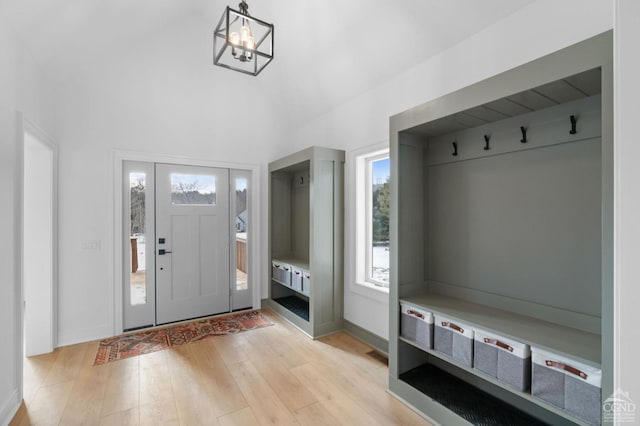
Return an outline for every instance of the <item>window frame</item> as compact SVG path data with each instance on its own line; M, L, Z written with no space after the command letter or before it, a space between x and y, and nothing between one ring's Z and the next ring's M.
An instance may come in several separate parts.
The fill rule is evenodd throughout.
M364 206L361 206L357 216L357 220L363 220L365 229L365 239L363 245L357 248L365 252L358 255L364 257L364 281L376 287L385 288L388 292L389 282L385 283L373 278L373 184L373 163L381 160L390 158L389 149L366 156L361 156L364 162L363 171L365 176L364 185L364 189L361 187L356 189L365 192L365 201ZM364 213L364 219L362 219L359 213Z
M372 243L372 235L371 220L367 220L367 203L370 212L372 208L371 173L371 162L390 156L389 142L380 143L351 151L348 156L346 166L348 175L347 186L347 193L352 195L347 202L348 211L346 219L346 230L350 230L345 234L347 259L345 271L347 281L352 292L383 303L388 303L389 297L389 287L385 287L366 279L371 276L372 250L367 250L367 245Z

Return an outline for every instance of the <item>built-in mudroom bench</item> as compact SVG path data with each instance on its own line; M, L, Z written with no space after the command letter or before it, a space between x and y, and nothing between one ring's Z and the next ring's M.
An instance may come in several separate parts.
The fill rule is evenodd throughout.
M270 278L268 306L313 338L319 337L342 329L343 271L343 219L344 151L320 147L311 147L269 163L269 201L270 209L269 244Z
M575 361L562 363L584 374L598 373L600 369L601 340L600 335L515 313L465 301L435 293L426 293L420 296L404 298L400 303L409 311L428 312L436 318L445 317L449 324L461 325L474 333L471 345L472 359L471 366L460 361L427 344L421 343L416 339L405 337L402 332L402 322L409 319L401 316L401 326L400 341L419 349L441 362L445 362L464 372L475 376L491 385L502 389L525 402L536 405L561 417L573 418L586 415L580 411L570 414L540 397L532 394L531 381L532 368L531 347L556 356L547 356L544 361L557 362L570 359ZM518 388L496 375L502 367L498 365L500 353L513 354L513 342L518 342L528 349L520 364L504 366L504 376L511 377L525 371L518 383L526 383ZM478 368L479 352L479 342L484 345L488 342L496 347L493 356L495 374L490 374ZM599 414L600 394L596 400L585 406L575 405L583 409L591 409L591 419L595 412ZM408 383L419 372L419 368L405 376ZM442 327L441 321L432 327ZM478 339L479 334L484 338ZM487 358L480 360L487 362Z
M390 119L391 196L389 391L435 424L599 425L607 422L601 405L613 392L613 280L612 35L608 32L394 116Z

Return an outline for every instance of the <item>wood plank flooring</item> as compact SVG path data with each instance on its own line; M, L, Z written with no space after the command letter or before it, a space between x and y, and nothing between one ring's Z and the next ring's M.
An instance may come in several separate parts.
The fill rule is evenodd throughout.
M98 341L60 348L50 354L25 359L24 378L24 403L10 424L14 426L35 425L338 425L429 425L426 421L386 392L388 368L380 359L368 353L373 349L343 332L313 341L271 311L262 310L276 325L235 335L219 337L154 353L97 366L93 365Z

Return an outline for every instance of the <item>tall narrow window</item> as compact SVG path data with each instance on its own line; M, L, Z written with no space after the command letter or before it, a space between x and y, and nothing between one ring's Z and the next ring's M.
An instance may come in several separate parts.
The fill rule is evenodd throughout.
M371 195L367 217L370 222L370 234L368 251L370 249L370 264L369 277L371 282L384 287L388 287L389 283L389 264L390 260L389 253L389 190L390 164L388 155L384 157L370 160L369 165L371 178L369 182L370 186Z
M135 173L133 172L129 174L130 196L130 241L131 245L130 256L131 273L130 280L130 300L131 305L142 305L146 303L146 240L145 236L146 232L146 177L145 173Z
M388 291L390 276L389 272L390 262L389 233L390 183L390 164L388 148L376 148L364 150L354 156L353 160L355 167L354 185L355 191L354 204L355 208L353 234L355 262L353 273L353 277L355 284L384 292Z
M248 225L248 204L247 178L235 178L235 219L236 247L236 290L246 290L248 287L248 247L247 243Z
M368 190L367 215L366 219L368 231L367 236L367 267L366 276L367 280L375 285L385 287L389 287L389 265L390 261L389 250L389 193L390 162L387 152L383 155L367 159L368 178L367 182Z

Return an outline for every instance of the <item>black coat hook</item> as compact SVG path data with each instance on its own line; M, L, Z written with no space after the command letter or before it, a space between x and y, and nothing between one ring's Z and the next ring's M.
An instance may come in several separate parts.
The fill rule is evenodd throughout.
M454 142L452 143L453 147L454 150L452 154L453 156L457 156L458 155L457 148L457 144L458 143Z
M527 143L527 129L523 126L521 126L520 129L522 134L522 138L520 142L523 143Z
M484 149L484 150L488 150L490 149L489 144L490 136L486 135L484 135L485 144Z
M576 118L574 115L571 115L570 118L571 123L571 127L570 134L575 134L577 133L576 128L577 119Z

